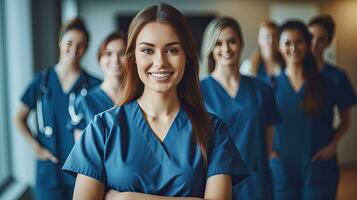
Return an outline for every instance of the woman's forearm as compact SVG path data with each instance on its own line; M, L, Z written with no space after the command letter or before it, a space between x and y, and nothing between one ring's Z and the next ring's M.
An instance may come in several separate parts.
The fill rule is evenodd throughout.
M336 129L334 137L331 142L330 144L333 145L338 146L338 144L340 141L345 135L350 126L351 116L350 108L346 110L340 111L341 122L337 129Z
M105 199L114 200L128 200L133 199L150 200L203 200L202 198L192 197L175 197L159 196L155 195L147 194L132 192L116 192L116 193L114 196L112 193L112 197Z

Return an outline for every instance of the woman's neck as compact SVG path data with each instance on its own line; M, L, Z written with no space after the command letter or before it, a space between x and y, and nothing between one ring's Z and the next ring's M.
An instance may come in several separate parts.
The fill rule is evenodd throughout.
M280 67L279 66L279 62L275 59L276 58L272 55L268 56L262 56L262 61L263 61L266 72L270 75L274 75L275 74L277 70L276 68Z
M56 67L56 71L60 73L60 74L64 74L67 75L65 74L79 73L80 70L79 63L71 63L65 62L60 60L57 64Z
M211 73L212 78L213 77L224 85L227 86L232 85L232 83L239 83L240 76L238 67L228 66L216 66L215 70Z
M103 91L108 95L113 102L117 102L120 98L122 96L122 92L123 90L121 82L119 79L113 78L114 79L105 78L103 82L102 82L100 86Z
M153 91L149 89L144 89L142 96L137 99L137 101L141 108L144 112L147 117L154 119L166 118L169 116L176 115L180 107L180 101L175 90L165 93L161 93Z
M295 80L303 80L304 78L303 71L303 67L302 65L298 65L288 64L286 68L285 72L287 75L289 77Z
M316 63L319 70L321 71L323 68L325 63L322 55L318 55L320 56L315 56Z
M228 67L223 68L221 67L217 67L212 73L211 75L225 90L230 97L234 98L237 94L239 87L240 75L238 70L236 71L232 69L238 69L238 67L232 68L233 67L228 68Z

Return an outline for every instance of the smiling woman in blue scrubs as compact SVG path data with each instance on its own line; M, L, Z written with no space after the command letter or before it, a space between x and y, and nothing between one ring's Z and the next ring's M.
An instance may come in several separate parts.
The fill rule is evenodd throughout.
M351 116L351 109L356 103L357 99L352 84L348 78L347 74L340 68L331 63L327 63L324 59L324 52L332 42L335 32L335 23L331 16L327 15L313 17L309 23L309 30L313 37L312 39L311 48L317 63L317 65L321 74L326 80L327 87L331 96L327 97L330 101L331 106L337 107L338 109L340 119L340 123L335 132L336 137L331 143L330 148L322 152L317 156L324 158L330 157L336 154L338 143L345 134L350 126ZM329 113L328 117L331 121L333 117L333 113Z
M199 89L198 73L199 69L194 46L194 42L186 20L178 10L166 3L144 8L138 13L130 24L124 69L124 96L119 106L95 116L94 120L87 126L79 140L74 147L63 168L67 172L77 175L74 195L74 199L103 199L106 190L110 190L107 194L107 198L120 199L170 199L174 197L178 199L231 199L231 185L237 183L247 176L247 172L238 152L227 132L225 125L216 117L206 112Z
M240 68L240 73L244 75L255 77L265 81L272 86L274 86L275 78L277 76L280 74L282 65L282 58L280 53L278 49L278 26L274 22L270 21L266 21L259 25L258 38L258 48L251 56L251 57L243 62Z
M121 98L123 87L122 81L123 77L123 67L125 55L126 45L126 37L125 33L121 32L114 32L107 36L104 40L100 46L98 53L98 59L101 70L103 73L104 79L100 86L94 88L90 90L86 96L79 98L75 105L75 109L78 115L83 115L81 122L74 126L74 130L76 141L79 137L81 132L89 123L94 117L94 115L109 109L114 106L114 102Z
M60 55L59 62L53 66L45 69L36 75L21 98L22 103L16 114L16 124L20 131L32 146L37 156L36 185L35 190L36 199L71 199L72 196L75 179L62 171L62 166L74 144L74 138L73 131L69 130L66 124L70 121L75 122L75 113L69 113L69 110L73 110L74 102L76 96L85 95L87 90L101 83L97 79L89 75L80 69L80 61L86 50L88 45L89 39L88 33L83 23L80 19L74 19L63 26L60 35L59 41ZM27 122L30 111L36 109L37 113L38 130L36 135L32 135Z
M333 108L336 103L336 99L344 97L341 95L335 97L335 88L331 85L329 77L324 76L319 70L310 48L312 36L309 32L308 28L302 22L296 21L289 21L280 26L279 37L279 47L285 62L285 69L283 73L277 77L276 86L276 96L278 108L281 116L281 122L277 126L277 130L274 140L274 149L278 152L279 157L271 160L271 164L274 183L275 199L285 199L324 200L335 199L339 175L339 170L336 155L336 146L341 137L341 129L333 130L332 123ZM352 93L348 98L342 100L341 107L348 108L356 103L356 96Z
M268 155L274 156L272 149L272 140L273 126L278 119L273 90L272 88L262 81L239 74L239 68L240 56L243 45L243 40L240 26L233 18L216 18L208 26L205 32L202 49L202 57L206 67L208 66L210 75L201 81L201 88L207 109L220 117L228 124L229 132L241 154L249 170L249 178L234 186L233 191L233 199L271 199L272 191L270 173L268 166Z

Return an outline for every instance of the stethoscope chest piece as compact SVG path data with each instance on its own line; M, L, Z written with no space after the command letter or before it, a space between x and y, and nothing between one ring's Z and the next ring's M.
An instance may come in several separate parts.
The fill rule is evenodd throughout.
M44 134L46 138L51 138L53 135L53 130L51 126L46 126L45 128L44 126L43 133Z

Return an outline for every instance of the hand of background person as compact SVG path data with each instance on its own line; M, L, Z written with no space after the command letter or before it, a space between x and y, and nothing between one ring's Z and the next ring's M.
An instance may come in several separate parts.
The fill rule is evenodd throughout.
M274 151L271 151L269 154L269 158L271 159L279 157L279 156L278 152Z
M330 159L336 155L337 151L337 146L333 144L329 144L329 145L321 149L317 152L313 158L313 160L326 160Z
M35 147L35 151L37 158L37 159L42 160L49 160L53 162L54 163L58 163L59 161L59 159L52 154L49 150L43 147L37 146L39 147Z

